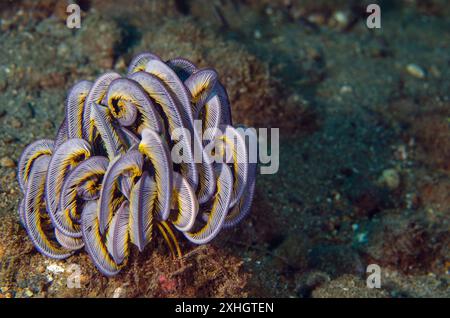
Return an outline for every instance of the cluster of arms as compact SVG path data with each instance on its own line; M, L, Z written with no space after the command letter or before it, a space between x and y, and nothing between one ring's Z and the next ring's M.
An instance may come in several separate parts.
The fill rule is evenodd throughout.
M81 80L70 89L65 106L65 117L54 140L46 139L35 141L25 148L18 162L18 182L24 196L19 205L20 220L37 250L46 256L56 259L65 259L84 247L97 268L106 276L116 275L127 264L132 243L141 252L158 232L164 237L174 257L180 257L181 253L177 238L180 234L195 244L209 243L222 229L234 226L248 214L254 196L257 163L249 163L249 141L232 126L230 103L227 94L214 69L201 69L185 58L175 58L165 62L152 53L141 53L131 61L126 77L112 71L102 75L93 82ZM172 153L177 144L181 145L183 160L175 163ZM232 155L221 163L210 159L212 155L226 157L227 151ZM213 150L209 152L205 144L215 138ZM178 129L179 133L177 143L171 137L171 133ZM194 160L194 149L200 150L200 160ZM198 120L202 122L201 133L193 123ZM216 133L202 135L211 129Z

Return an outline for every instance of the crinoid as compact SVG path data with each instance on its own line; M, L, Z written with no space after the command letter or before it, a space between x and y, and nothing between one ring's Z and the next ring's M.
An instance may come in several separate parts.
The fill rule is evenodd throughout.
M231 121L231 112L227 94L214 69L199 69L189 60L178 58L164 62L155 54L143 53L133 58L126 76L111 72L102 75L95 82L81 81L73 86L67 97L64 120L57 133L55 140L39 140L26 147L18 163L18 181L24 197L19 206L20 219L37 250L51 258L64 259L84 247L99 270L106 276L116 275L126 264L132 243L142 252L157 232L164 237L174 257L181 255L175 230L180 232L190 241L196 244L207 244L224 228L234 226L249 212L254 193L256 174L256 160L250 160L249 140L257 137L253 129L233 128Z

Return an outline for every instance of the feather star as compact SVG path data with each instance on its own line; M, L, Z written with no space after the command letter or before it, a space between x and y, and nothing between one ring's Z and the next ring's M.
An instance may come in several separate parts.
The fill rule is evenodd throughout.
M206 244L216 237L220 231L238 224L250 211L255 189L257 163L249 163L249 146L247 140L232 124L229 99L216 71L209 68L200 69L186 58L175 58L165 62L153 53L141 53L131 61L126 77L112 71L102 75L94 82L80 81L71 88L66 101L65 116L54 140L44 139L36 141L25 148L18 163L18 182L24 197L18 207L20 220L37 250L49 258L64 259L84 248L100 272L107 276L113 276L126 266L132 245L142 252L155 235L160 233L166 241L174 257L182 257L175 233L179 232L193 244ZM183 150L181 163L173 159L173 154L180 146ZM201 121L201 129L196 126L195 121ZM216 146L208 150L212 140ZM176 143L173 134L177 130Z

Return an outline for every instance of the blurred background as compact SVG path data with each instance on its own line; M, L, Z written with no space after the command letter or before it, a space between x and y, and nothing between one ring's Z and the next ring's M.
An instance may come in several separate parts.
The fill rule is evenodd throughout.
M125 297L229 296L304 297L449 297L450 135L449 67L450 61L450 5L444 0L355 1L281 0L102 1L86 0L75 1L82 10L80 30L66 27L68 1L5 1L0 1L0 297L110 297L116 292ZM148 50L166 59L182 56L203 67L215 67L230 96L234 122L257 127L278 127L280 131L280 169L276 175L258 175L256 197L250 216L235 229L223 232L210 246L197 247L185 242L182 246L185 257L182 261L173 261L163 242L156 241L143 255L135 253L124 272L111 279L104 278L95 269L84 252L60 262L47 259L36 252L18 221L17 206L20 199L15 170L19 155L27 144L39 138L53 138L64 114L64 103L68 88L81 79L93 80L102 73L112 69L124 74L132 56ZM64 268L73 263L80 264L82 275L82 289L68 289L64 282L69 271L57 274L48 269L52 264ZM377 263L382 269L382 289L366 288L366 267ZM368 3L378 3L381 8L381 29L369 29L366 25Z

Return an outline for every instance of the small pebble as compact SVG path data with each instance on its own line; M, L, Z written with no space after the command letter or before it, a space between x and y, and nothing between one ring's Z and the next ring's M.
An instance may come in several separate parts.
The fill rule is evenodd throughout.
M52 122L48 120L43 123L43 127L47 129L52 129L54 126Z
M38 266L36 270L37 272L42 274L43 272L44 274L45 270L44 266Z
M269 14L269 16L273 14L273 9L271 7L267 7L265 11L268 16Z
M395 149L394 155L396 159L404 161L405 160L409 157L408 156L407 150L405 145L399 145L396 150Z
M56 264L52 264L48 266L47 265L47 270L50 272L57 274L59 273L63 273L65 271L64 268Z
M320 25L324 25L326 21L326 17L322 14L317 13L313 13L307 17L308 21L309 21L315 24Z
M342 94L351 93L353 90L351 86L345 85L340 88L340 93Z
M123 70L127 68L126 63L123 57L120 57L117 61L115 65L115 68L118 69Z
M85 275L80 275L80 283L81 285L85 285L89 283L89 276Z
M437 66L433 65L432 67L431 65L430 72L434 77L439 78L441 77L441 72Z
M15 168L16 166L15 162L10 158L8 157L4 157L0 159L0 165L1 167L10 168Z
M3 140L6 143L4 144L9 144L13 143L15 139L13 139L15 138L9 135L8 135L4 137Z
M69 52L70 51L68 46L64 43L61 43L57 48L57 55L60 56L66 56Z
M111 297L116 298L120 298L123 291L122 287L119 287L115 289L113 293L113 296Z
M365 232L361 233L358 233L356 236L356 238L357 242L362 244L367 243L367 233Z
M421 67L416 64L408 64L406 67L406 71L412 76L417 78L422 79L425 77L425 72Z
M27 290L26 288L24 294L28 297L32 297L34 295L32 291L27 288Z
M254 33L254 38L256 39L260 39L262 36L260 31L259 30L255 30Z
M22 127L22 122L16 118L13 118L11 121L11 125L12 127L17 129Z
M346 27L349 23L349 16L347 12L341 11L336 11L333 16L339 27L340 25L341 29L342 27Z
M381 185L386 185L389 189L394 190L400 185L400 177L398 172L394 169L387 169L382 172L382 174L378 180Z

